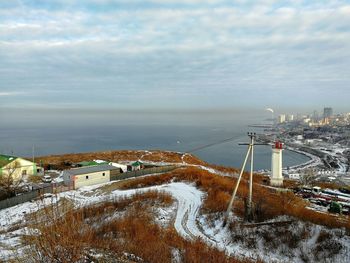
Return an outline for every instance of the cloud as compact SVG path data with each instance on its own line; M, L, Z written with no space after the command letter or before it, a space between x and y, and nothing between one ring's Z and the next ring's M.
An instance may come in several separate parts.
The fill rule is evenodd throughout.
M25 93L21 92L0 92L0 97L11 96L23 95Z
M344 1L260 1L249 4L245 1L174 1L170 0L132 1L91 0L87 1L63 1L53 0L50 4L32 1L21 1L23 5L9 4L0 9L0 89L10 88L16 92L25 90L36 95L28 99L13 98L16 103L50 103L66 105L78 100L84 104L103 104L114 105L116 100L120 105L151 104L151 96L159 98L158 104L170 99L169 104L181 106L186 104L227 106L233 103L242 104L252 93L256 103L260 103L261 95L268 101L290 96L297 88L303 89L304 95L294 94L301 103L309 103L306 97L318 95L315 91L319 90L319 100L325 96L337 100L336 95L326 96L335 90L337 94L348 94L350 59L350 6ZM60 96L52 95L59 90Z

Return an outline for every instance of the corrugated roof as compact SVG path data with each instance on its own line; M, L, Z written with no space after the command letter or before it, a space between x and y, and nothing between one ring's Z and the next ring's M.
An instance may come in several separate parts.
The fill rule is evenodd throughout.
M14 156L2 155L0 153L0 168L1 168L10 163L16 159L19 158Z
M86 167L84 166L93 166L98 165L98 163L94 161L84 161L77 163L78 165Z
M105 164L109 164L108 163L107 161L96 160L92 160L94 161L84 161L77 163L79 165L84 167L87 166L93 166Z
M64 175L72 175L72 176L76 175L87 174L92 173L105 171L110 170L119 170L120 168L112 166L113 165L103 164L102 165L90 166L78 168L67 170L64 171Z

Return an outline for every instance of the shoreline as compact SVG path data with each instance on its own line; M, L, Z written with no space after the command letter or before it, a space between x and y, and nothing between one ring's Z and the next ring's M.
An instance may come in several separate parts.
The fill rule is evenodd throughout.
M309 160L305 162L295 165L287 167L283 167L282 170L287 173L290 172L298 172L301 170L307 169L308 168L317 166L322 164L322 160L319 157L308 152L303 151L296 148L292 146L285 143L285 150L300 154L309 158ZM267 169L258 170L258 172L264 171L263 172L269 171L270 172L272 170L268 169Z
M287 144L286 143L286 148L287 150L295 152L301 154L310 158L310 160L304 163L297 165L289 167L289 169L284 168L282 169L286 171L295 170L301 170L312 167L322 164L322 162L321 158L308 152L303 151L295 148L294 147Z

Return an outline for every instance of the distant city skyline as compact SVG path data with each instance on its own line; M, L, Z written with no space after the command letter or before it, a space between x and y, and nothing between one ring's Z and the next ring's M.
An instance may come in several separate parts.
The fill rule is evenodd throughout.
M231 109L250 108L263 110L268 107L275 108L277 113L282 113L289 109L297 109L302 113L317 111L321 113L324 107L332 107L335 113L349 111L350 85L350 5L348 1L282 1L266 0L249 3L245 1L201 0L102 0L70 1L64 0L36 1L0 1L0 108L47 109L150 109Z

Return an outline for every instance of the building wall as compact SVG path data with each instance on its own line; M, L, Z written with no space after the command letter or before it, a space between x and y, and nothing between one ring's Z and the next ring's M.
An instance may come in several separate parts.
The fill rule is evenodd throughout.
M121 168L122 170L122 172L127 172L127 165L125 165L113 162L110 162L109 165L111 165L115 167Z
M282 114L278 116L278 122L280 123L284 123L286 120L286 115L284 114Z
M1 171L0 175L8 176L10 173L14 180L18 180L22 179L27 176L36 175L38 174L37 169L41 170L42 169L34 164L34 163L27 160L21 158L17 158L12 162L8 164L1 169Z
M84 186L88 186L98 184L105 183L110 181L110 171L108 170L99 172L85 174L79 175L77 175L72 178L74 182L73 183L74 189L76 189L80 188Z
M69 186L71 186L73 181L73 180L72 176L67 173L64 171L63 174L64 185Z
M283 184L282 165L282 149L272 149L271 175L271 185L278 186L282 185Z

